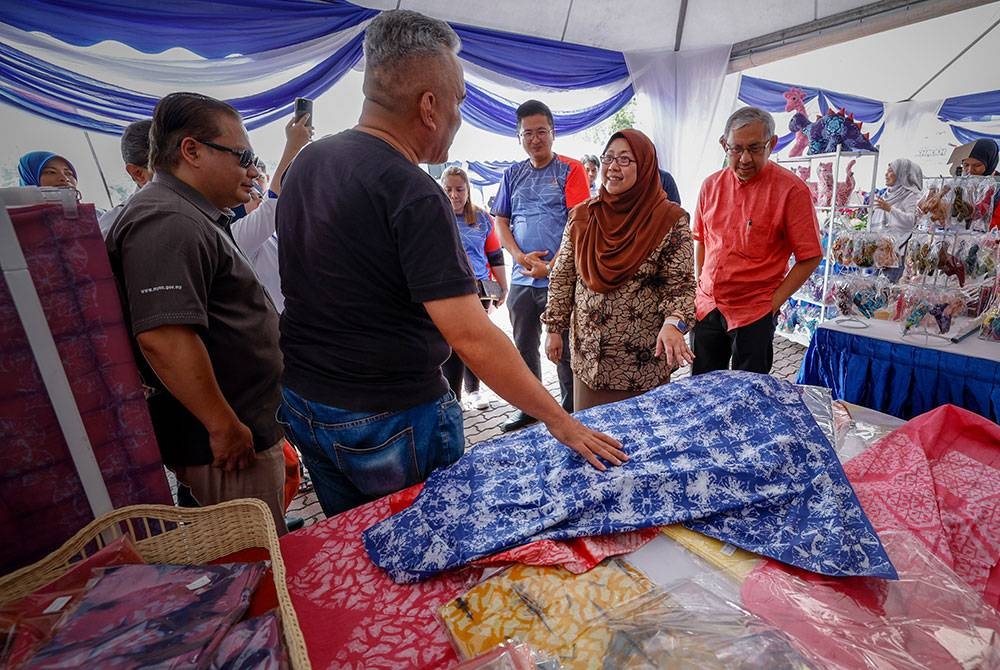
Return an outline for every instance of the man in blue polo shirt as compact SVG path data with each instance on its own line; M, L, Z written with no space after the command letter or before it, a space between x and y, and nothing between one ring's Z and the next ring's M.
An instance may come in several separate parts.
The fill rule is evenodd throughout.
M529 158L508 168L504 173L492 211L502 243L514 260L510 289L507 301L515 345L528 367L536 377L541 378L540 357L541 326L540 317L546 308L549 267L559 247L570 209L590 196L584 167L579 161L556 154L551 150L555 135L552 113L546 105L536 100L528 100L517 109L518 136ZM563 409L573 411L573 385L567 331L564 335L563 357L557 367ZM519 411L501 427L505 433L534 423L536 418Z

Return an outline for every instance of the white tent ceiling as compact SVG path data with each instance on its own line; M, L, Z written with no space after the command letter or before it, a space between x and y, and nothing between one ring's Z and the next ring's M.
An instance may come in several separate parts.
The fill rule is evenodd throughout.
M983 4L982 0L882 0L875 2L856 0L621 0L614 2L603 0L505 0L462 0L354 0L355 4L375 9L409 9L454 22L621 51L675 48L678 26L682 25L680 49L692 49L721 44L737 44L801 26L808 32L843 21L854 26L891 21L897 25Z

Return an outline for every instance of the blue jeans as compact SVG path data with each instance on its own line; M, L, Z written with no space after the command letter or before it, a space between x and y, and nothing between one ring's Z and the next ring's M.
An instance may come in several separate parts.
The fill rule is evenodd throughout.
M464 432L461 408L451 390L437 400L405 410L385 412L357 412L333 407L308 400L286 387L282 387L282 402L277 411L277 420L283 426L286 436L300 451L325 515L331 516L425 480L435 469L449 465L459 459L464 452Z

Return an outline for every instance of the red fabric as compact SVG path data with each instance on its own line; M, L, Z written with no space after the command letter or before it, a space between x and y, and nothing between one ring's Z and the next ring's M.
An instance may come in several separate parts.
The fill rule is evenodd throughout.
M314 668L443 668L453 666L458 660L444 629L435 618L436 609L477 583L483 571L477 566L513 562L535 565L562 565L575 572L582 572L609 556L630 552L652 539L658 531L654 529L597 538L583 538L569 542L537 542L490 557L469 568L445 573L428 581L399 586L371 562L362 544L360 532L410 505L424 486L419 484L325 520L281 538L282 553L287 567L288 585Z
M287 570L287 581L313 668L364 668L368 670L405 668L424 669L448 668L459 662L445 629L433 616L438 607L458 596L478 581L483 571L473 568L450 572L418 584L398 585L372 563L365 552L361 538L362 531L390 515L389 498L382 498L281 537L281 547Z
M284 498L284 509L286 513L298 492L301 483L301 474L300 459L298 453L292 445L286 440L282 439L285 471L285 480L283 492Z
M701 188L692 229L693 239L704 244L705 257L696 292L696 317L702 319L717 306L731 329L750 324L770 312L773 294L785 277L790 253L799 261L823 255L815 210L808 187L794 173L769 161L760 172L748 181L742 183L728 167L708 177Z
M127 536L122 536L91 556L77 564L60 577L37 589L29 595L0 607L0 630L8 630L14 625L14 638L10 643L8 655L2 656L6 667L16 667L30 656L51 637L54 627L72 605L72 600L56 612L45 614L45 610L59 597L68 596L75 599L84 592L94 570L98 568L129 564L141 564L145 562Z
M255 617L276 608L278 603L272 568L268 567L252 595L248 608L243 617L244 620ZM231 553L208 563L214 565L232 563L249 563L269 560L270 556L264 548L251 548Z
M968 645L954 643L964 635L978 636L972 624L1000 632L1000 620L995 609L983 605L983 598L995 608L1000 604L1000 436L1000 426L963 409L948 404L913 419L843 466L865 511L883 541L901 578L898 582L863 579L833 580L793 570L770 561L749 576L743 586L744 606L793 635L802 646L837 668L867 668L872 658L882 659L880 667L959 667L951 654ZM886 641L905 640L898 649ZM910 658L919 660L918 665L908 665ZM964 667L987 667L972 663Z
M81 205L79 219L65 219L60 205L42 205L8 210L93 449L115 508L138 503L172 503L122 314L117 289L92 205ZM93 518L5 279L0 281L0 357L4 368L0 378L0 421L4 426L5 441L0 456L0 537L11 539L0 544L0 574L38 560L55 549Z

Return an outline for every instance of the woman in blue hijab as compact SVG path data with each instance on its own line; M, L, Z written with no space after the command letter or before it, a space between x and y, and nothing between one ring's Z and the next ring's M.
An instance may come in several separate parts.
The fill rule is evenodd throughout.
M77 173L73 165L66 159L54 153L45 151L36 151L25 154L21 157L18 164L18 170L21 186L27 186L77 188Z

